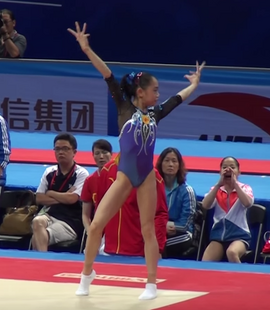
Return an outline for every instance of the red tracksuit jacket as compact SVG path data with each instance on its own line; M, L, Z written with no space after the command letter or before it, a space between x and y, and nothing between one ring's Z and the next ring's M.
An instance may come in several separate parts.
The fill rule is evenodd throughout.
M136 196L136 189L134 189L118 213L110 221L105 228L105 252L109 254L114 254L134 256L144 256L144 243L141 231L139 212ZM164 182L158 171L156 171L157 191L158 195L157 200L157 208L155 220L156 235L159 246L160 254L163 250L166 242L166 227L168 220L168 210L166 200L165 187ZM106 164L103 168L98 179L97 194L96 198L97 206L106 192L110 187L116 178L117 170L117 159Z

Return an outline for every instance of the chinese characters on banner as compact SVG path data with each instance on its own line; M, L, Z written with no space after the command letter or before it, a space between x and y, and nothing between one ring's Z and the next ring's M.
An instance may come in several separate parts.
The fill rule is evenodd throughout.
M0 73L1 81L0 112L8 122L11 130L27 132L68 132L76 134L113 135L117 136L119 132L118 125L118 112L115 103L108 90L108 86L92 66L88 64L74 65L67 63L29 61L21 63L16 61L8 62L0 60ZM233 71L225 71L221 69L214 72L208 83L202 83L198 89L193 94L171 113L160 122L157 135L158 138L192 139L224 141L270 142L270 129L269 120L270 94L268 76L262 78L261 73L255 71L242 77L242 73L232 79ZM182 71L177 68L166 68L157 66L155 75L164 76L159 82L160 94L159 103L165 102L173 94L186 87L187 83L182 81ZM120 80L125 66L114 66L114 74ZM147 67L139 69L147 71ZM166 76L170 77L175 76L172 80Z
M9 124L10 130L12 130L46 132L59 132L82 133L94 133L94 102L78 101L56 102L52 100L48 100L46 101L38 98L34 104L26 101L21 98L17 98L16 100L9 98L4 98L1 104L2 114Z

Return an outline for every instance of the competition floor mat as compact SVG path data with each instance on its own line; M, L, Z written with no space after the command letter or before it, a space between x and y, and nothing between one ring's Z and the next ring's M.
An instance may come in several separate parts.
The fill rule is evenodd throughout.
M0 251L0 309L18 310L18 308L31 310L38 309L85 309L101 310L106 309L119 310L149 310L156 309L163 310L198 309L202 310L217 309L240 309L251 310L258 309L263 310L269 309L270 273L270 268L266 266L252 266L221 263L217 264L198 262L174 262L170 265L170 261L161 261L158 274L158 298L148 301L139 301L138 297L144 288L146 280L146 269L142 262L138 263L136 259L131 258L129 264L127 257L121 264L121 257L114 262L111 258L102 258L103 262L94 263L97 276L90 288L90 295L86 297L78 297L74 295L78 284L83 261L76 260L72 261L74 255L64 255L66 260L62 260L61 255L55 259L49 259L41 253L38 258L29 253L22 259L23 254L17 254L12 257L1 257Z

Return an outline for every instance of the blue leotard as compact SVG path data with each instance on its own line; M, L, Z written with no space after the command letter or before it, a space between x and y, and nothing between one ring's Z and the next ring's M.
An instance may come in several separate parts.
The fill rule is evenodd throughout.
M106 80L110 91L118 109L118 124L120 133L119 137L120 149L120 158L118 167L118 171L123 172L129 179L134 188L141 185L153 168L153 162L157 125L160 120L167 115L182 102L181 96L177 95L168 99L165 103L149 108L146 113L135 107L130 100L125 99L118 82L112 74L111 77Z

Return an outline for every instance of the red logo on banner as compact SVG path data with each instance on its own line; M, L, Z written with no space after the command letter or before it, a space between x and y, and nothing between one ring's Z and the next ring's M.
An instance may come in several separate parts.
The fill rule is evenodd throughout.
M236 115L252 123L270 135L270 110L267 108L270 108L270 98L252 94L240 93L233 93L228 92L224 93L215 93L202 95L197 98L188 104L193 105L209 107L225 111Z

